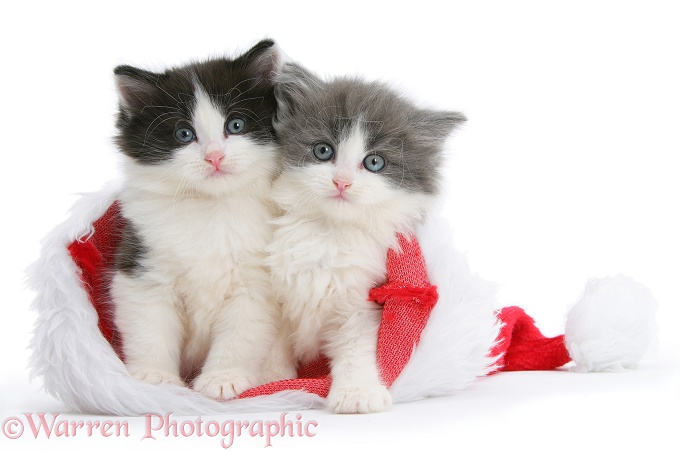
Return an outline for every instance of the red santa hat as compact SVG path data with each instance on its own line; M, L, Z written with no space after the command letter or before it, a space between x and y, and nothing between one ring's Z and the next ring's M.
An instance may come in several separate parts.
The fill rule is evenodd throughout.
M578 370L591 371L618 370L635 367L654 336L654 300L645 287L625 277L594 280L588 284L581 300L569 313L565 335L547 339L536 327L533 320L520 307L507 307L487 314L486 304L456 298L484 299L489 297L478 285L459 276L466 271L453 271L447 248L432 240L436 233L431 230L421 236L430 255L438 255L438 260L427 268L418 238L399 236L399 249L390 250L387 259L387 282L371 291L367 302L378 302L384 306L378 339L378 362L383 382L392 389L396 402L448 393L462 388L477 377L501 371L555 369L573 360ZM121 344L113 322L108 287L116 248L124 222L116 198L118 191L115 187L80 200L69 220L46 238L41 258L30 271L32 287L38 292L34 305L39 314L33 337L33 374L43 377L46 389L71 407L84 412L131 415L152 411L168 411L180 414L294 409L321 407L331 384L328 365L324 358L300 368L297 379L274 382L242 393L242 399L219 403L180 387L149 385L133 379L124 368ZM429 282L433 274L440 282L439 290Z

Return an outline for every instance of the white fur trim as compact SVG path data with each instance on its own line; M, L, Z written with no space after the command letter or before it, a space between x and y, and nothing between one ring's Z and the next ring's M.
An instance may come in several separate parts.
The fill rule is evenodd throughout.
M439 299L422 334L421 339L409 362L391 387L391 391L395 402L406 402L421 398L451 394L464 388L476 379L489 373L496 360L487 356L497 339L500 327L494 312L496 286L473 276L463 256L455 250L452 244L453 233L446 221L438 215L431 215L427 222L419 228L417 235L426 263L430 282L438 287Z
M619 371L635 368L653 341L656 333L655 317L656 303L649 290L643 285L623 276L618 276L613 278L593 279L588 282L580 301L574 306L568 315L565 330L565 336L567 348L576 365L574 369L578 371Z

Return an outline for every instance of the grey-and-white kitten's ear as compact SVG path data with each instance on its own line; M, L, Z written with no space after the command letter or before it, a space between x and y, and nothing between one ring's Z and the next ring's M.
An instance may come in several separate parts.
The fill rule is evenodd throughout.
M412 117L413 124L416 130L421 130L426 138L437 140L443 140L448 137L451 132L468 119L462 113L449 111L440 111L425 109L417 111Z
M280 71L275 78L275 88L274 92L278 104L277 119L280 120L295 112L297 105L307 102L312 94L323 90L324 82L320 78L302 66L296 63L288 62L282 66Z
M114 68L115 82L119 97L121 109L128 113L133 113L140 110L144 105L145 94L149 92L156 84L160 75L141 69L126 65L122 65Z
M283 63L284 55L272 39L264 39L256 44L244 54L236 59L234 63L248 68L249 71L258 74L264 79L271 80L280 70Z

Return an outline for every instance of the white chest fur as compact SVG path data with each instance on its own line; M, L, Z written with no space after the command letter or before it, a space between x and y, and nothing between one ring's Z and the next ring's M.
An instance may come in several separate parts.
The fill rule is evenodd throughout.
M130 189L125 191L122 196L124 215L131 217L147 251L144 262L154 269L155 277L165 278L164 283L195 285L203 290L226 288L234 278L239 278L239 272L252 265L261 266L263 253L271 235L270 216L267 206L256 198L245 196L230 196L223 199L204 199L199 196L179 198L159 196Z
M340 227L325 227L322 222L293 218L289 215L279 219L272 243L269 247L270 255L268 259L276 292L283 301L282 306L284 316L290 320L294 336L294 346L299 357L306 360L315 356L324 346L328 334L336 331L340 324L360 310L377 308L367 298L368 291L385 280L387 251L394 238L388 234L378 239L367 231L356 226Z

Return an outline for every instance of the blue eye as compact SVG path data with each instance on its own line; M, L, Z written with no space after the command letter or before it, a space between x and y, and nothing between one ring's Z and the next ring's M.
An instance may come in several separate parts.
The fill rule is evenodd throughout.
M364 167L368 170L372 172L379 172L386 167L386 160L382 156L378 155L368 155L363 162Z
M318 160L323 161L328 161L332 159L334 155L334 151L332 147L328 144L324 143L319 143L314 146L313 150L313 154Z
M242 119L237 117L232 119L227 122L226 126L226 130L228 134L237 134L242 133L245 128L245 121Z
M194 132L190 129L186 128L180 128L176 130L175 131L174 135L177 140L182 143L188 143L193 141L195 137L195 136Z

